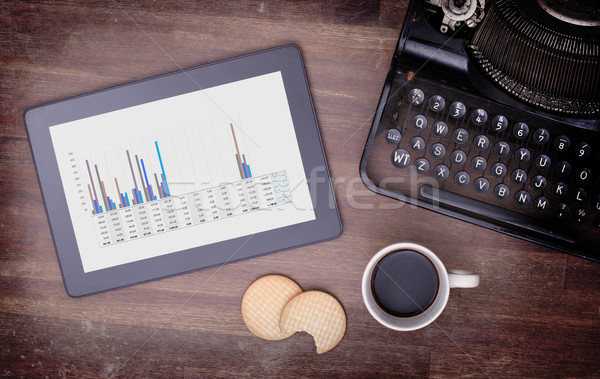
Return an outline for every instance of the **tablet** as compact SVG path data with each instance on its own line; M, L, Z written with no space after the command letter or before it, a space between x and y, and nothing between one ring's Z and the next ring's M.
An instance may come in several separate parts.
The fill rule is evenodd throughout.
M47 215L66 290L69 295L76 297L240 260L338 237L342 229L300 51L293 44L254 53L28 109L24 117Z

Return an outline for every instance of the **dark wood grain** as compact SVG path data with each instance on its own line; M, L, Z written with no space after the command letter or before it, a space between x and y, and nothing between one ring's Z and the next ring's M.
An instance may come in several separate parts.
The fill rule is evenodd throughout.
M358 165L370 124L405 15L407 2L391 0L343 1L99 1L8 1L0 2L0 286L0 376L15 377L369 377L376 376L445 377L600 377L600 265L374 195L365 188L358 176ZM344 234L336 240L79 299L66 296L48 227L22 117L28 107L286 43L295 43L301 47L344 226ZM371 318L362 301L360 287L361 273L372 255L387 244L408 240L431 247L449 267L469 269L481 273L481 285L476 289L452 290L447 308L434 324L418 331L401 333L388 330ZM303 333L279 342L267 342L253 336L245 327L240 312L241 297L252 280L271 272L290 276L305 289L325 290L339 299L347 315L347 333L335 350L317 356L311 337Z

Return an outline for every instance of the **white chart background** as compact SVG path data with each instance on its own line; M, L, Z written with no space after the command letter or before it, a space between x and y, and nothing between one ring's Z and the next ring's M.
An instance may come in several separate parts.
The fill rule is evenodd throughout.
M88 272L165 254L312 220L315 216L280 71L269 74L194 92L63 124L52 126L50 132L84 270ZM97 164L107 192L119 204L118 193L114 185L114 177L118 178L121 192L129 192L131 202L131 190L134 186L125 150L129 150L135 171L135 154L144 159L149 181L151 172L160 176L161 170L154 142L158 142L171 195L177 195L200 189L213 187L221 183L240 180L239 171L235 162L235 152L229 124L233 122L240 152L245 154L254 177L285 169L292 189L292 203L280 207L216 221L103 248L99 248L92 220L92 207L87 190L89 179L85 161L88 160L95 176L93 164ZM77 176L72 166L71 157L75 157ZM82 185L87 202L82 200ZM234 252L223 252L229 256Z

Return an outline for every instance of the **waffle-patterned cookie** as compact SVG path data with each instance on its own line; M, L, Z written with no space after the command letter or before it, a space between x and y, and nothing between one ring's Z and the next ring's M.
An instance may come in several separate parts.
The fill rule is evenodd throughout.
M314 339L318 354L324 353L334 348L341 340L345 334L346 324L346 319L344 311L339 302L332 296L326 293L319 291L308 291L300 294L291 299L285 307L281 316L280 324L282 332L287 333L293 333L297 331L303 331L309 333Z
M284 339L294 334L294 331L288 332L283 332L280 328L280 317L285 306L291 299L302 292L300 286L292 280L282 275L268 275L260 278L253 282L246 291L243 297L241 307L243 319L248 329L255 335L263 339L272 341Z

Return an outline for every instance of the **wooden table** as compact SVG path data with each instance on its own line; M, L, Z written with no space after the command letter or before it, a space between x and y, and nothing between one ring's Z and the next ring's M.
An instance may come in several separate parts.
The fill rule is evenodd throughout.
M373 115L404 18L408 2L391 0L341 1L129 1L74 0L30 1L5 0L0 5L0 302L0 376L49 377L289 377L296 376L329 377L412 376L425 377L497 377L600 376L600 265L426 211L398 204L368 191L358 177L358 165ZM336 240L74 300L65 293L43 206L22 117L28 107L286 43L296 43L302 51L344 226L344 234ZM447 308L434 324L415 332L394 332L380 325L368 313L361 299L360 278L369 258L386 245L401 241L411 241L431 247L448 266L480 272L482 284L476 289L452 290ZM347 335L333 351L317 356L311 336L303 332L279 342L267 342L252 335L244 325L240 310L241 297L252 280L269 273L280 273L295 279L303 288L325 290L341 301L347 316Z

